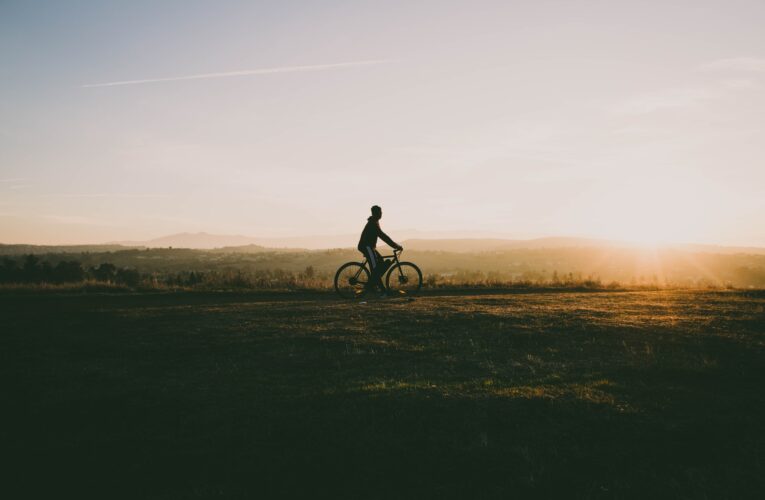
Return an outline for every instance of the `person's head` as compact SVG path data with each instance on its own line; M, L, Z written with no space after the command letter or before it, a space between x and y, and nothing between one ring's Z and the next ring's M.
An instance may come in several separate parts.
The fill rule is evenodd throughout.
M379 220L382 216L382 210L380 206L375 205L371 207L371 210L372 216Z

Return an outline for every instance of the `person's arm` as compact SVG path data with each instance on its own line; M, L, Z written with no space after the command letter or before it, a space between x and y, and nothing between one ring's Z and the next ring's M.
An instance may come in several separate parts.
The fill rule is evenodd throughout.
M402 249L402 247L392 240L387 234L383 232L379 225L379 221L377 224L378 236L386 243L393 248L398 249Z

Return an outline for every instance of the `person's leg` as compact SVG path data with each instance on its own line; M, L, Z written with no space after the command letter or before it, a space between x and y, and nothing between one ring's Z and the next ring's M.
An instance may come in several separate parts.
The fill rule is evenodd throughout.
M385 287L382 281L382 277L386 269L385 266L385 262L381 254L374 249L377 264L376 273L376 278L373 282L379 289L379 290L383 292L385 291Z
M367 282L367 288L370 289L374 288L380 280L378 276L378 271L380 268L380 261L379 254L376 250L368 246L364 248L364 253L369 265L371 269L371 274L370 279L368 284Z

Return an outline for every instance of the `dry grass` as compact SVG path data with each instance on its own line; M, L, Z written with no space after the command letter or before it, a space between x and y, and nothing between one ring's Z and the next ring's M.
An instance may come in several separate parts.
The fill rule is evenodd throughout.
M489 292L479 295L431 295L413 300L371 300L364 304L336 301L330 293L267 293L39 294L3 294L1 308L4 324L0 348L8 404L2 427L4 448L16 461L6 490L19 486L29 495L44 493L163 498L238 497L462 498L553 497L582 498L754 498L763 492L765 433L765 294L761 292Z

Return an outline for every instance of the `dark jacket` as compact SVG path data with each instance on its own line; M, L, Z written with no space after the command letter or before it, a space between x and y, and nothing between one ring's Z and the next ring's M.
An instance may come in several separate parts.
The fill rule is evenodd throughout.
M361 235L358 246L359 251L364 252L364 248L367 247L376 248L377 241L378 237L394 248L398 247L398 244L393 241L390 237L381 230L378 219L373 216L370 216L367 223L364 228Z

